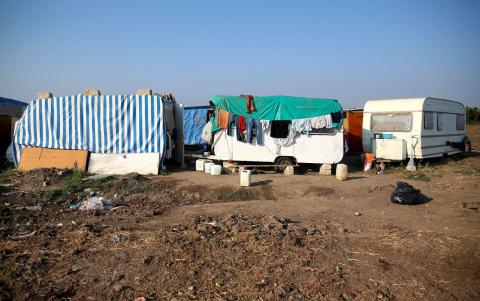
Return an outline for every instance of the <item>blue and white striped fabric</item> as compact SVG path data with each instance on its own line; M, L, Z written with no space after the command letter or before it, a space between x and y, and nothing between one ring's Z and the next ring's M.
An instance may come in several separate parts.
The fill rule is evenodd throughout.
M161 153L163 158L166 136L164 132L163 107L161 96L118 95L87 96L80 94L72 96L35 100L29 104L22 117L16 124L14 138L14 152L15 164L18 165L23 147L29 146L56 149L64 149L87 150L94 153Z

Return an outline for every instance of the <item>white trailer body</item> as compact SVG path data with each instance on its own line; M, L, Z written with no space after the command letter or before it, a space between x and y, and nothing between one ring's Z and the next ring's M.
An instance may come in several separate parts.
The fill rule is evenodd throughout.
M323 164L324 163L335 164L341 161L344 153L343 136L343 129L331 129L330 133L321 133L302 134L296 138L295 143L287 147L281 147L277 154L277 146L272 138L268 134L264 134L264 145L257 145L255 140L251 143L245 143L237 140L235 133L237 131L233 131L233 136L228 136L225 129L215 133L213 145L212 145L216 158L226 161L265 162L274 163L280 157L287 157L292 158L294 162L299 163Z
M362 140L364 151L376 154L378 159L393 160L402 160L413 157L418 159L439 157L458 153L462 151L449 145L448 142L462 142L467 135L465 121L465 108L462 103L454 101L428 97L426 98L379 100L373 100L367 101L364 108L363 129L363 136ZM386 136L391 139L375 139L375 134Z

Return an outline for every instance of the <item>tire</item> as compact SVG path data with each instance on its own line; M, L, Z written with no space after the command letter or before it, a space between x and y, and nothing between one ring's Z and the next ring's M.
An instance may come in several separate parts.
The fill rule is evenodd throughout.
M277 166L275 167L275 171L279 172L283 172L287 166L289 166L294 165L294 161L292 158L288 157L277 157L275 161L275 165L279 165L277 168Z

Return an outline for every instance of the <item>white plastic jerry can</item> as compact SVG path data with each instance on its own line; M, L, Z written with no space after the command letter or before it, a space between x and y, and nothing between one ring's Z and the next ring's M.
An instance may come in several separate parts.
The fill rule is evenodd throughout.
M202 171L203 173L204 169L205 159L199 159L197 160L196 161L196 171Z
M240 175L240 186L245 187L246 187L250 186L251 182L251 170L243 170Z

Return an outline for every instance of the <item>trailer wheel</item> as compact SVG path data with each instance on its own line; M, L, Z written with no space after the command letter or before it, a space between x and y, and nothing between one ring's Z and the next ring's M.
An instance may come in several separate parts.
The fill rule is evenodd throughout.
M275 171L279 172L283 172L287 166L289 166L294 165L294 161L292 158L288 157L278 157L275 161L275 165L279 165L277 166L275 166Z

